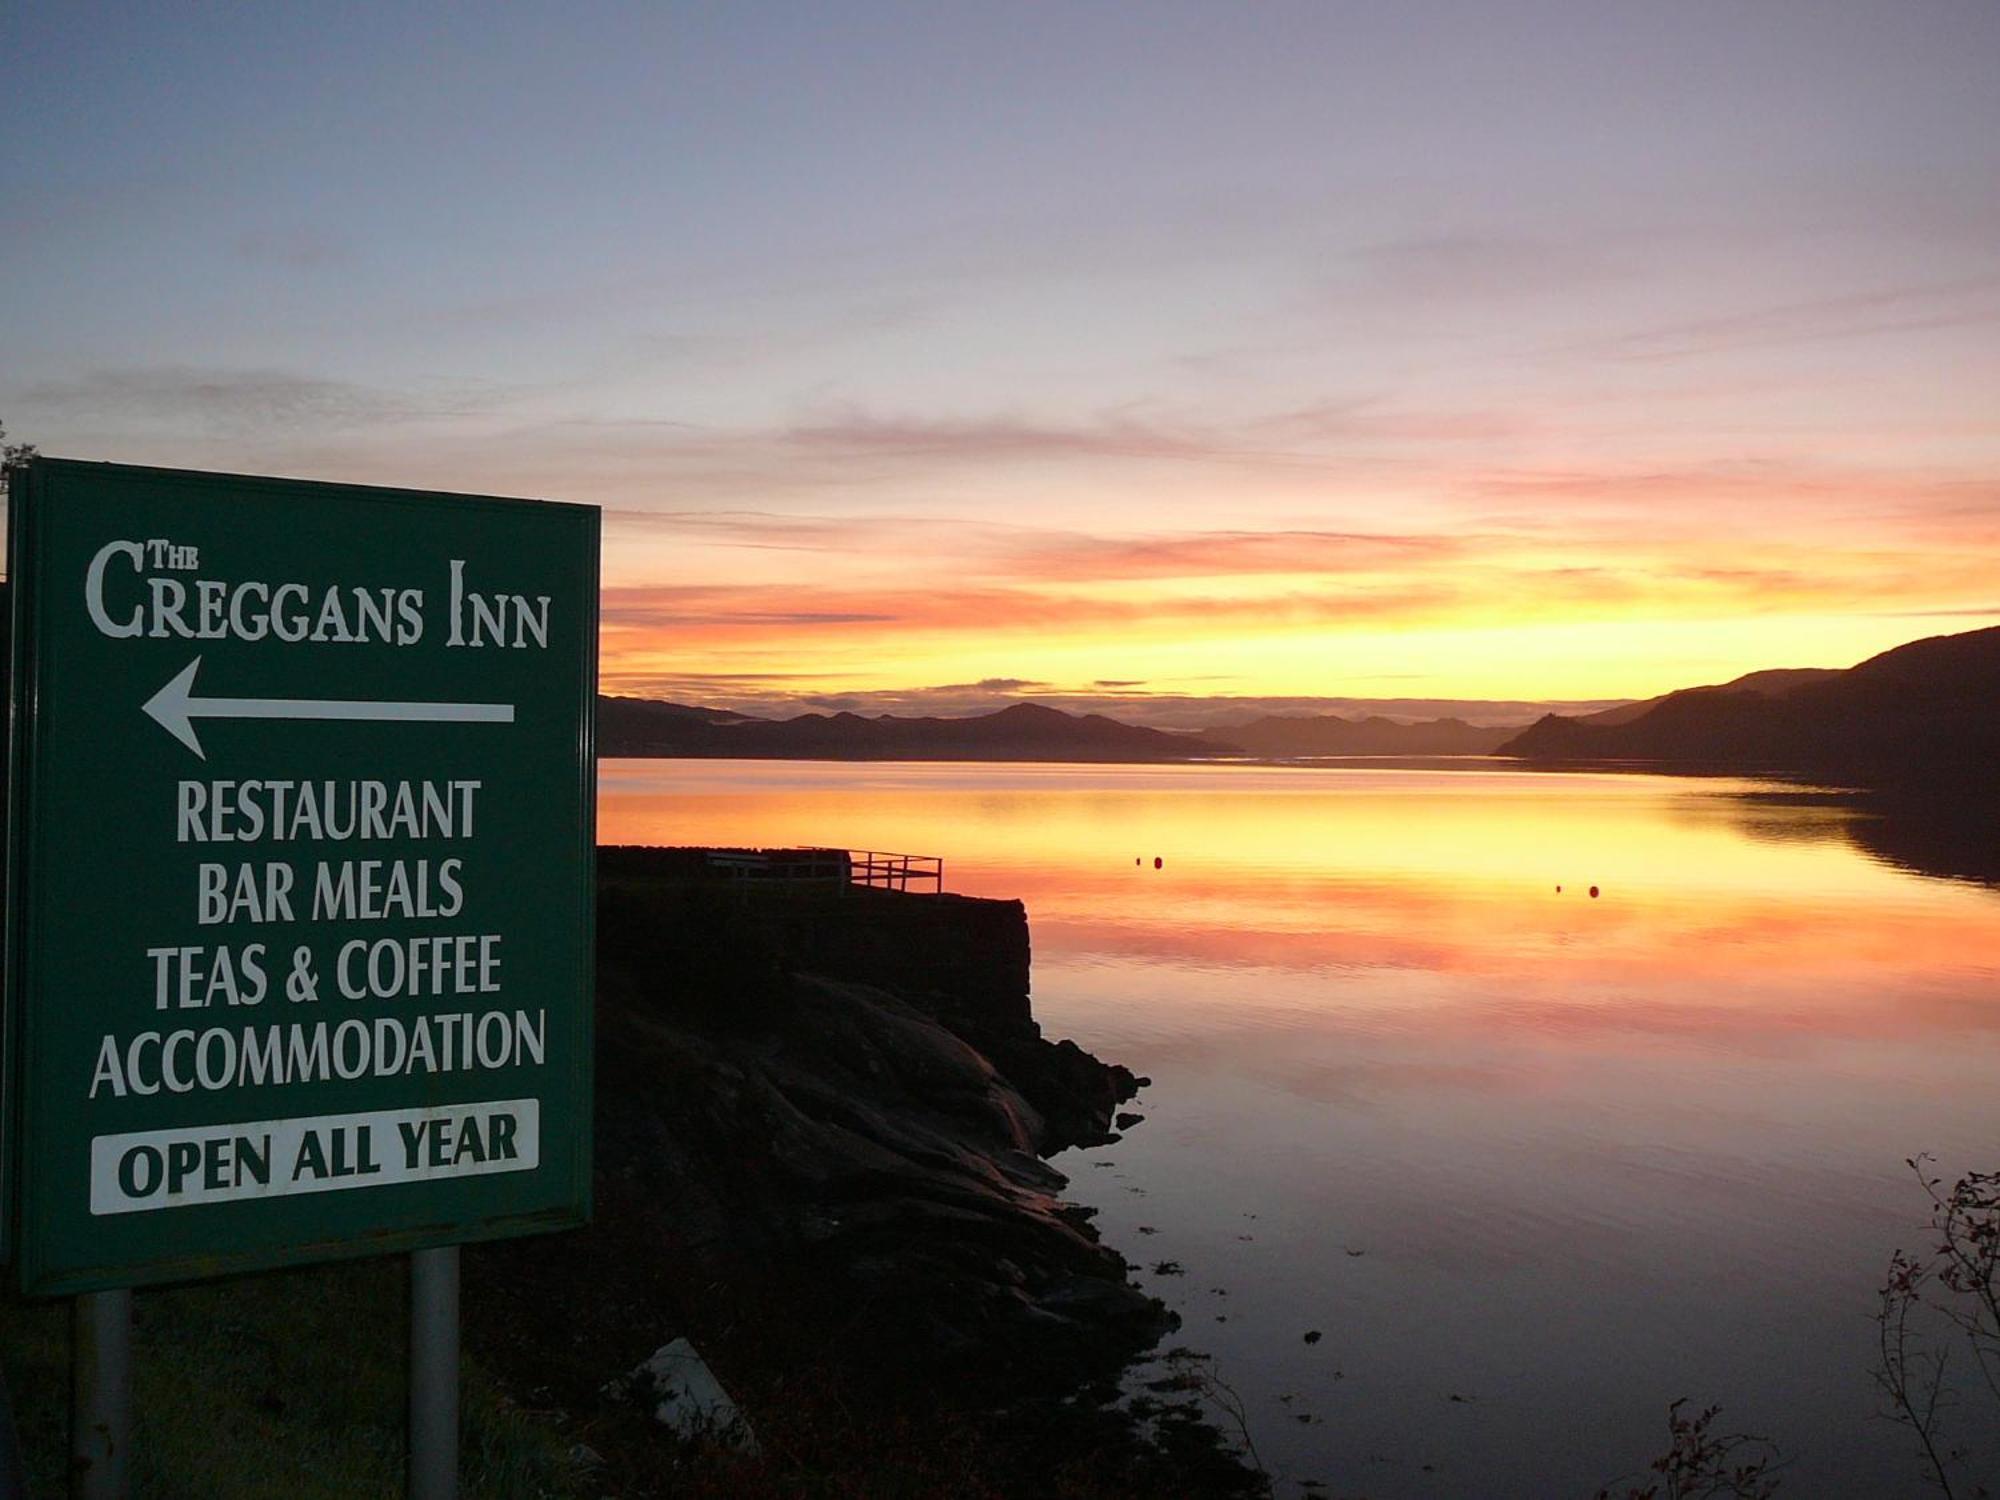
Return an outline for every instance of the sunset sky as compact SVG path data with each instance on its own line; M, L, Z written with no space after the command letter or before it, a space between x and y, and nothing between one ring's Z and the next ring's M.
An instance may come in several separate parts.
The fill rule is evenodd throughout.
M1590 700L1637 696L1771 666L1845 665L1901 641L2000 621L2000 9L1991 0L1761 3L1337 3L1256 5L8 6L0 110L0 414L11 434L63 456L572 499L606 506L605 689L752 708L973 709L1017 694L1193 722L1203 700Z

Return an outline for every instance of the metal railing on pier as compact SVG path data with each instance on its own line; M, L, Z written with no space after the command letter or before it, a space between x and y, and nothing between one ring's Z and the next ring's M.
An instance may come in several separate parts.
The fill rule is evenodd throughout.
M908 893L914 889L918 893L941 894L943 874L942 857L867 851L848 851L851 884Z
M733 879L827 886L838 888L862 887L901 893L942 894L943 864L942 857L873 851L814 848L787 849L712 849L701 851L709 868Z

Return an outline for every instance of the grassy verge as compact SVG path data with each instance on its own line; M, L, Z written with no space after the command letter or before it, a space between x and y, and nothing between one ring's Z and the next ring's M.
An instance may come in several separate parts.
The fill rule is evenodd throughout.
M135 1294L136 1417L134 1475L137 1495L218 1500L355 1500L402 1495L406 1432L407 1355L405 1261L391 1257ZM70 1374L69 1302L15 1303L0 1304L0 1344L35 1496L64 1495ZM479 1366L463 1369L463 1493L481 1500L555 1500L577 1494L564 1440L548 1422L513 1405Z

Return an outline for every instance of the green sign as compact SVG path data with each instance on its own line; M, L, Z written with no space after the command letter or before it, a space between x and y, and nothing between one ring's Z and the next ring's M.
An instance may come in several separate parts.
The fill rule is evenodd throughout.
M595 669L599 512L583 507L39 460L14 482L11 521L14 651L7 997L14 1250L27 1293L65 1293L556 1229L589 1216Z

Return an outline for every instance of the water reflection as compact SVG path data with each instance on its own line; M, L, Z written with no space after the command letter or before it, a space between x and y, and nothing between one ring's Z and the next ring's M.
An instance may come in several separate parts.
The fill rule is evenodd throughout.
M1752 783L1588 774L1228 767L1018 767L669 762L607 764L600 824L607 842L841 845L944 855L951 889L1025 899L1034 925L1036 1009L1046 1025L1156 1078L1145 1124L1110 1152L1065 1163L1116 1244L1190 1269L1157 1285L1249 1403L1261 1451L1288 1475L1371 1496L1584 1493L1655 1451L1664 1402L1683 1393L1718 1401L1795 1452L1805 1494L1900 1493L1915 1484L1898 1433L1871 1419L1869 1294L1889 1249L1912 1241L1923 1216L1899 1164L1912 1150L1938 1150L1948 1168L1993 1167L2000 1146L2000 897L1978 820Z
M1860 813L1843 826L1848 837L1866 854L1892 867L1921 875L1969 882L1991 887L2000 886L2000 797L1987 788L1974 795L1951 793L1928 797L1863 796L1847 799Z

